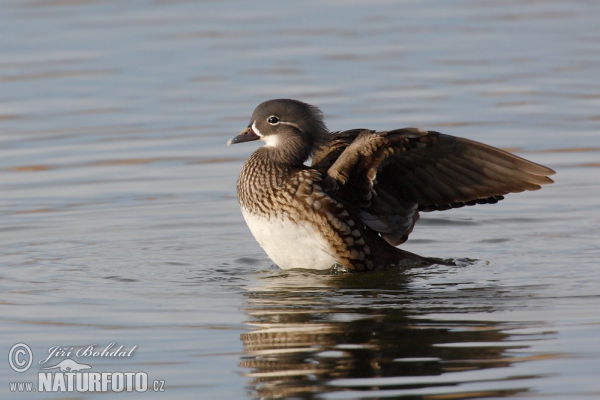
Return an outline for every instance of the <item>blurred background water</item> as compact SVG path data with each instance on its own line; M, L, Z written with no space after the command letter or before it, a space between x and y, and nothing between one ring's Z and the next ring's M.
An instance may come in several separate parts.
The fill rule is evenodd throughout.
M40 361L52 346L137 345L133 358L75 359L93 366L93 371L146 371L151 379L165 380L164 398L499 398L600 398L600 78L600 3L593 1L327 1L281 2L130 0L0 0L0 350L5 356L16 342L28 343L34 354L32 369L19 375L0 361L1 398L90 398L92 393L10 393L9 382L37 382ZM322 107L330 130L357 128L386 129L414 126L482 141L511 151L557 170L556 183L539 192L508 196L502 203L424 215L404 248L422 255L477 259L471 264L342 276L280 270L267 259L243 222L235 197L235 182L243 161L258 145L225 147L225 142L246 126L254 107L263 100L280 97L296 98ZM136 394L106 393L103 399Z

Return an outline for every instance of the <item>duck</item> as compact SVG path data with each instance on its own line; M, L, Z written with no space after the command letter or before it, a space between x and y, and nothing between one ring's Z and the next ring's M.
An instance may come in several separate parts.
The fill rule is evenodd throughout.
M272 261L281 269L301 269L326 270L339 266L349 271L370 271L405 265L431 265L439 260L420 256L397 247L407 240L422 212L444 211L465 206L499 203L507 194L538 190L541 186L553 183L553 170L500 149L469 139L417 128L405 128L382 131L359 129L330 132L318 107L293 99L273 99L261 103L254 111L246 128L226 143L230 145L260 140L265 144L251 154L242 166L237 182L237 197L241 212L253 236Z

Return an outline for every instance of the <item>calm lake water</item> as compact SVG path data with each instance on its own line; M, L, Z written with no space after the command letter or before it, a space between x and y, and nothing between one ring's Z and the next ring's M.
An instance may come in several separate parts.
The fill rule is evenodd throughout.
M513 398L600 399L600 28L600 3L595 1L384 1L254 2L232 1L2 0L0 6L0 397L9 399L86 399L100 394L85 392L12 393L10 383L31 383L38 389L38 373L58 374L60 369L42 370L68 358L91 367L90 372L146 372L150 383L164 380L164 393L101 393L103 399L135 397L225 399L264 398L330 399L405 398L420 399ZM256 104L277 97L296 98L322 107L330 130L357 128L386 129L415 126L482 141L511 151L557 170L556 183L539 191L510 196L499 204L425 214L403 248L427 256L476 260L458 265L354 275L331 275L300 271L281 271L271 263L246 228L235 198L235 182L243 162L258 144L225 147L225 142L245 127ZM76 350L92 345L100 352L112 343L130 354L122 357L77 357ZM19 374L10 366L26 365L28 354L10 350L19 343L28 345L33 355L31 368ZM64 351L41 363L57 345Z

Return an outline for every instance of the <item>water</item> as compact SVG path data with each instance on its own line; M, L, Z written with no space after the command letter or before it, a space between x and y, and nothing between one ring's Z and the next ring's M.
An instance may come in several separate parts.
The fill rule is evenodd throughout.
M600 157L600 63L599 4L587 1L505 2L328 2L50 1L0 1L0 347L3 357L0 379L2 398L91 398L94 393L11 393L9 382L36 382L40 367L57 365L64 357L57 356L40 366L52 346L136 347L131 357L70 357L96 371L145 371L151 380L165 381L164 398L499 398L600 398L600 241ZM224 146L225 142L244 128L254 107L264 99L293 97L321 106L330 129L419 127L470 138L504 148L557 170L556 183L538 192L512 195L499 204L424 215L404 248L422 255L478 260L458 265L356 275L329 275L276 269L253 240L238 209L233 188L242 162L257 145ZM33 352L33 367L19 375L9 367L6 356L15 343L26 343ZM105 393L104 398L148 395Z

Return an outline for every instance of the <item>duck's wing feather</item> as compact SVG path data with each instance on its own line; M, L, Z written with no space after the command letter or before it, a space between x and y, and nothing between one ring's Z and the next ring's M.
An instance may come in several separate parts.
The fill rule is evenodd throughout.
M360 215L366 225L378 232L391 244L396 245L406 240L419 216L418 211L444 210L470 205L492 203L502 200L505 194L540 189L541 185L553 183L548 176L554 174L553 170L493 147L471 140L414 128L407 128L384 132L377 132L366 130L354 130L335 133L329 146L313 157L315 161L313 167L322 171L333 187L360 203Z

